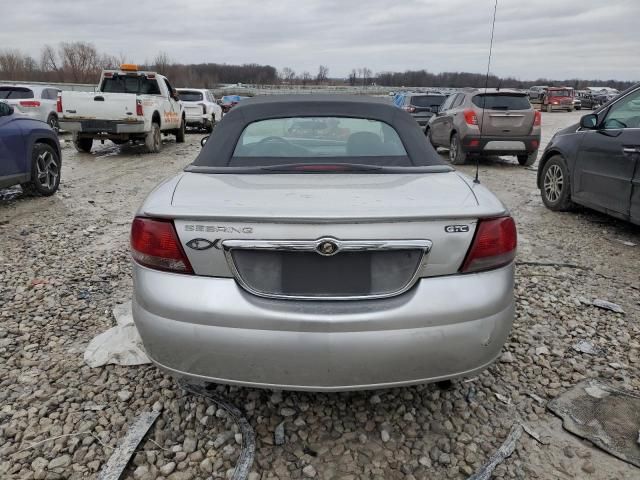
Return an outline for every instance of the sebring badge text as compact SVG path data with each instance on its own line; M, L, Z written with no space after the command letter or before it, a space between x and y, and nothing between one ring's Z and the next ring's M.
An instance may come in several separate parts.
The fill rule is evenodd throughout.
M249 234L253 233L253 227L237 227L227 226L193 225L188 224L184 226L184 230L190 232L226 233Z

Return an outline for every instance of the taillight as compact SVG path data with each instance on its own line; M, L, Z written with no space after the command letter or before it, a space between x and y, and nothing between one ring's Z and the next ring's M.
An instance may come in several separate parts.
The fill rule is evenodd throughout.
M142 104L142 100L138 99L136 101L136 115L139 116L144 116L143 106Z
M38 101L26 100L22 100L24 101L20 101L19 104L24 107L34 108L36 107L40 107L40 102Z
M474 238L460 271L464 273L483 271L498 268L506 265L512 262L516 256L517 238L516 226L512 217L498 217L500 218L483 219L479 220Z
M57 98L56 110L58 113L62 113L63 111L62 99L60 93Z
M541 112L539 111L535 111L534 121L533 126L541 126L541 117L542 119Z
M417 109L413 106L407 106L403 107L404 110L410 113L414 113L416 110Z
M136 262L142 265L153 269L178 273L193 274L193 270L179 241L175 227L171 220L136 217L132 223L130 245L131 243L131 255Z
M478 125L478 119L476 114L474 110L468 109L464 111L464 115L465 121L468 125Z
M204 114L208 113L206 111L206 105L204 104L200 104L202 108L202 113Z

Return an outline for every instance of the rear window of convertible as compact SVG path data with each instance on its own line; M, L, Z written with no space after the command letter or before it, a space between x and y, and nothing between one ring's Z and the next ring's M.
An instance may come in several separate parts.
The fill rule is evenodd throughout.
M239 138L231 160L231 166L252 165L252 159L273 159L267 162L275 165L286 163L292 159L319 162L371 164L384 166L388 164L396 166L409 163L407 153L398 134L394 128L384 122L362 118L326 117L294 117L269 119L254 122L246 126Z

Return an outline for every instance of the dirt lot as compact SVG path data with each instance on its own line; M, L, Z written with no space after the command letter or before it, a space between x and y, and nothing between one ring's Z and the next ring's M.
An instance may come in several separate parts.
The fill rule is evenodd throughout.
M455 382L449 390L430 385L374 392L310 394L218 387L219 393L244 411L256 434L256 458L249 478L392 479L467 478L498 448L515 422L522 422L541 435L545 445L524 434L513 455L495 470L495 477L526 479L638 479L640 471L563 431L559 420L545 409L544 403L586 377L598 377L631 390L640 392L640 279L640 228L586 210L561 214L545 210L535 184L535 169L524 169L510 158L482 162L479 177L510 207L519 227L520 243L517 274L517 319L502 358L478 378ZM199 152L199 135L191 134L183 146L167 139L161 154L149 155L107 143L88 156L65 147L61 191L51 198L23 198L18 187L0 194L0 477L22 479L93 479L137 415L152 408L163 412L126 471L126 478L182 480L200 478L228 478L240 452L241 437L235 424L222 409L182 391L173 380L151 366L88 368L81 357L90 339L114 324L110 309L131 298L131 279L127 248L129 222L147 192L162 179L179 171ZM578 120L580 112L543 114L543 146L555 131ZM606 352L597 356L574 352L572 345L585 338ZM623 315L595 308L590 302L598 297L620 304L627 313ZM471 176L473 166L461 168Z

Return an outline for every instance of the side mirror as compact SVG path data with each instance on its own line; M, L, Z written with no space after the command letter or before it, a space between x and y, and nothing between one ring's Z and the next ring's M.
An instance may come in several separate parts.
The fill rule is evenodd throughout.
M209 138L209 136L206 136L202 138L200 142L202 147L204 147Z
M598 116L595 114L588 114L581 117L580 122L580 126L581 128L590 129L594 129L597 127L598 123Z

